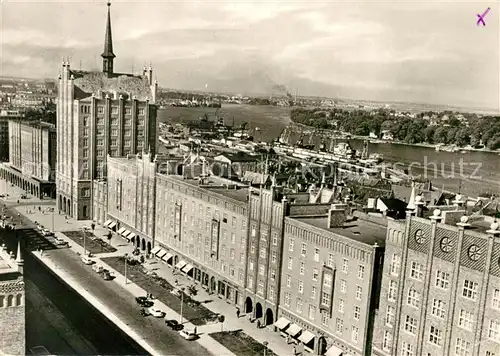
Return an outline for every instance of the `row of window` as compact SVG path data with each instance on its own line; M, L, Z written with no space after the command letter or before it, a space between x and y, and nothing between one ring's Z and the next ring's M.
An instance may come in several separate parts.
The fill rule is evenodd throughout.
M458 324L458 326L469 331L473 331L473 327L475 319L473 313L464 310L460 310ZM488 324L488 330L487 337L492 340L500 342L500 320L491 319ZM411 334L416 335L418 327L417 328L418 323L417 319L407 314L405 318L404 329L405 331ZM441 345L441 339L442 331L431 325L430 331L429 342L430 342L439 346Z
M81 105L80 110L81 113L85 113L87 114L91 112L91 106L89 105ZM116 106L112 106L111 109L111 114L118 114L118 112L119 108ZM129 116L132 112L132 108L130 107L125 107L125 114ZM97 109L98 114L103 114L105 110L104 111L104 106L98 106ZM138 115L144 115L145 113L145 109L143 108L139 108L138 111Z
M83 125L84 127L88 127L90 122L90 118L88 116L84 116L82 120L83 121ZM96 125L100 126L105 124L105 121L103 117L98 117L96 121ZM117 126L119 122L117 117L112 117L110 120L110 124L113 126ZM129 127L132 125L132 119L130 118L125 118L124 121L124 126ZM136 122L138 126L143 126L145 122L146 121L142 118L138 118Z
M119 136L119 130L116 128L111 128L110 132L110 136L115 137ZM98 136L104 136L105 132L104 128L97 128L94 133ZM83 136L85 136L85 137L89 136L90 129L88 127L84 127L82 131ZM130 137L132 132L131 129L125 129L124 128L123 133L125 137ZM144 137L144 130L139 128L136 132L136 136L139 137ZM103 139L99 139L98 137L96 141L98 146L100 145L104 145L104 143Z
M457 338L455 342L454 355L457 356L472 356L473 352L473 344L466 340L461 338ZM400 356L415 356L416 352L416 345L403 341ZM392 343L392 335L386 333L384 337L384 342L383 346L386 351L390 351L390 346ZM486 351L484 355L487 356L496 356L496 353L492 351Z
M6 295L0 295L0 308L7 307L21 306L23 302L23 298L22 294L18 294L16 295L10 295L4 296Z
M358 265L357 275L358 279L364 279L365 271L365 267L362 265ZM299 265L300 267L299 271L301 275L305 275L306 263L307 262L301 261L300 260ZM348 271L348 265L349 261L346 259L343 260L342 268L342 272L347 273ZM288 261L287 266L289 270L293 270L293 264L294 258L292 257L288 257ZM317 275L318 273L317 274L318 269L317 268L313 268L313 276ZM333 266L333 258L334 258L332 254L330 254L332 257L332 266L328 264L331 268ZM330 263L330 258L329 261Z
M466 279L464 281L461 296L472 301L476 301L479 290L479 286L477 282L471 281ZM450 275L449 273L437 270L435 277L435 286L445 290L449 289L450 283ZM412 261L411 268L411 272L410 277L414 279L421 280L423 279L422 265ZM397 286L397 282L390 279L388 293L388 299L393 302L396 300ZM500 289L493 290L491 307L500 310ZM419 292L409 290L411 293L415 293L415 297L412 297L412 303L407 304L417 307L419 307L415 298Z

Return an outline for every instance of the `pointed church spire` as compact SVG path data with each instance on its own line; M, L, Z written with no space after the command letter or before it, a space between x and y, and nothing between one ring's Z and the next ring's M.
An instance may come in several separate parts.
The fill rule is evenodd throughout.
M412 189L411 193L407 207L407 210L415 210L416 208L415 202L416 196L415 185L413 181L412 184Z
M111 4L109 1L107 4L108 8L107 19L106 32L105 37L104 50L101 55L103 59L103 72L110 76L113 74L113 59L115 58L115 54L113 53L112 34L111 29L110 8Z

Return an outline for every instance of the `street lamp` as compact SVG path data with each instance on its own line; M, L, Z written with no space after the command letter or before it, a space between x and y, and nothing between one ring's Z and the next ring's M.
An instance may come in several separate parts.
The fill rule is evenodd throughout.
M183 304L184 292L184 288L181 288L181 301L180 316L180 320L179 324L182 324L183 320Z
M264 356L266 356L267 352L267 350L268 342L266 341L263 342L264 348Z
M86 250L86 235L87 229L88 228L84 227L82 228L81 229L83 234L84 244L84 256L86 256L87 255Z
M125 253L124 256L125 265L124 269L125 285L127 284L127 261L128 253Z

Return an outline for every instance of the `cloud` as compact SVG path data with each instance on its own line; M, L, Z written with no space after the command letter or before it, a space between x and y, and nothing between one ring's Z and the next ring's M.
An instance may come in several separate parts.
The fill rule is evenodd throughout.
M477 28L475 14L481 10L480 3L443 3L435 1L420 3L414 1L362 2L251 1L241 0L198 2L187 1L143 2L114 0L111 8L116 70L129 71L151 61L161 85L194 89L219 88L229 91L267 92L277 85L298 89L301 94L352 96L356 98L374 97L378 99L415 101L428 100L458 103L465 100L498 107L499 35L498 19L493 15L485 28ZM70 56L73 63L83 62L83 67L100 68L106 13L106 3L75 1L32 3L8 1L2 5L2 31L0 35L2 74L56 77L62 56Z

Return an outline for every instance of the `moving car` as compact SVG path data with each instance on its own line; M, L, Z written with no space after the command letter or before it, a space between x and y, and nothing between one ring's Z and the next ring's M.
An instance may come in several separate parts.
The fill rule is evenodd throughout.
M190 341L195 340L199 337L197 335L193 333L186 330L183 330L179 331L179 333L182 337Z
M137 297L135 298L137 303L143 307L148 308L153 306L154 304L154 302L145 297L140 296L142 297Z
M87 265L91 265L95 263L96 262L92 260L92 259L87 256L82 256L82 258L81 258L83 263Z
M166 313L154 307L150 307L148 310L149 313L153 316L159 318L164 318L166 314Z

